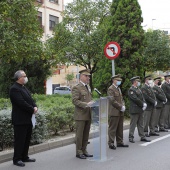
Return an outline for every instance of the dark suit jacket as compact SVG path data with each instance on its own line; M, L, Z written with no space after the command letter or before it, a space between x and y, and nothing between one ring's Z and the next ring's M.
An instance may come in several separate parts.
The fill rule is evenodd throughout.
M166 96L167 100L167 101L166 105L170 105L170 84L169 84L166 82L162 84L162 89L164 92Z
M92 100L92 96L90 88L88 85L89 90L90 90L89 92L84 85L80 82L80 83L73 87L72 90L72 102L75 106L75 110L74 119L77 120L90 120L91 118L91 108L89 107L87 107L87 103L91 101Z
M145 84L144 84L141 89L142 92L144 97L147 104L147 106L146 110L148 111L153 109L156 101L156 98L154 93L151 87Z
M142 93L140 89L133 86L131 86L128 92L128 96L130 101L129 112L131 114L139 114L144 112L142 108L143 108L143 104L145 103L145 100Z
M122 107L124 104L124 103L123 99L122 94L119 88L117 88L113 85L111 85L108 89L107 93L108 95L109 97L110 95L109 102L109 111L108 115L111 116L123 116L124 114L124 113L120 111Z
M166 102L166 97L163 91L159 86L155 85L153 86L153 90L155 94L157 101L157 103L156 108L160 108L163 107L163 102Z
M10 98L12 105L12 124L15 125L23 125L32 124L31 119L32 115L34 112L34 107L36 107L36 105L33 99L32 98L30 93L26 87L20 84L16 83L13 83L15 84L11 86L10 91Z

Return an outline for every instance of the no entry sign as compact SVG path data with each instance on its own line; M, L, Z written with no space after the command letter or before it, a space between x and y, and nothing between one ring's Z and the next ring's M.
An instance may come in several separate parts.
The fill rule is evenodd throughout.
M110 42L106 44L104 49L104 53L107 58L111 60L112 60L116 59L119 55L120 53L120 49L121 51L119 44L116 42Z

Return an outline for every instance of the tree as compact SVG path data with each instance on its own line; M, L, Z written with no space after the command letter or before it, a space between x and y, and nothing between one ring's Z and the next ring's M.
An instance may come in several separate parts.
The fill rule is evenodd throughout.
M108 0L73 0L73 3L69 3L66 7L64 14L64 19L62 23L57 26L55 31L54 36L49 42L51 44L52 50L57 58L59 57L61 62L71 62L75 64L81 65L91 70L91 75L97 70L97 66L100 60L102 53L102 39L104 35L102 31L98 27L99 24L108 13L109 11L109 4L110 4ZM92 86L92 76L90 85ZM60 39L60 42L57 40Z
M169 61L170 55L170 40L169 36L164 33L163 31L159 30L148 30L145 34L145 42L146 44L143 53L144 69L144 71L155 71L160 70L165 71L169 69L170 67L170 59Z
M112 2L111 11L111 18L108 24L107 33L104 39L103 49L106 43L110 41L115 41L119 43L121 48L121 52L119 56L115 61L115 70L116 74L121 74L123 79L122 91L124 95L125 95L130 86L130 78L137 75L142 76L143 70L143 62L142 55L144 36L144 32L142 28L141 24L143 20L141 16L141 10L137 0L117 0ZM111 68L111 61L107 59L103 56L100 61L100 68L95 75L95 83L98 88L105 93L106 93L108 86L110 86L110 82L112 74Z
M5 0L0 2L0 52L1 50L0 57L0 80L2 83L0 85L1 96L4 97L8 96L9 87L13 82L12 78L15 72L20 69L24 70L27 74L31 81L28 85L31 91L35 93L44 93L44 81L46 77L50 74L50 64L45 55L46 53L43 48L43 44L41 41L42 34L43 32L38 22L37 15L37 11L35 7L34 0Z
M70 85L70 81L74 79L74 74L73 73L71 74L67 74L66 76L67 84Z

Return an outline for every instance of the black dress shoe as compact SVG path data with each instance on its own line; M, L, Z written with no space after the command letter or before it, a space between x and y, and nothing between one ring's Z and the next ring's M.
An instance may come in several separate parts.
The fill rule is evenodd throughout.
M129 139L129 142L134 143L135 143L134 139Z
M150 136L159 136L159 134L157 133L150 133Z
M22 161L25 162L35 162L37 160L33 158L29 158Z
M122 144L118 144L117 147L129 147L129 145Z
M77 154L76 157L82 159L86 159L85 155L83 154Z
M87 144L90 144L89 140Z
M150 135L149 134L145 134L146 137L150 137Z
M26 165L20 160L13 163L13 164L17 166L24 167Z
M152 141L145 138L141 138L141 141L147 142L151 142Z
M116 147L112 144L108 146L110 147L108 148L115 150L116 150Z
M93 157L93 155L87 153L83 155L86 157Z
M168 132L168 130L164 129L160 129L159 132Z

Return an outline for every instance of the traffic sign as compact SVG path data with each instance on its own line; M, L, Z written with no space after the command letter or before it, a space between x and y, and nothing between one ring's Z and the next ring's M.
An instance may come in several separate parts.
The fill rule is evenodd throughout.
M107 58L111 60L112 60L116 59L119 55L120 53L120 49L121 51L119 44L116 42L110 42L106 44L104 48L104 53Z

